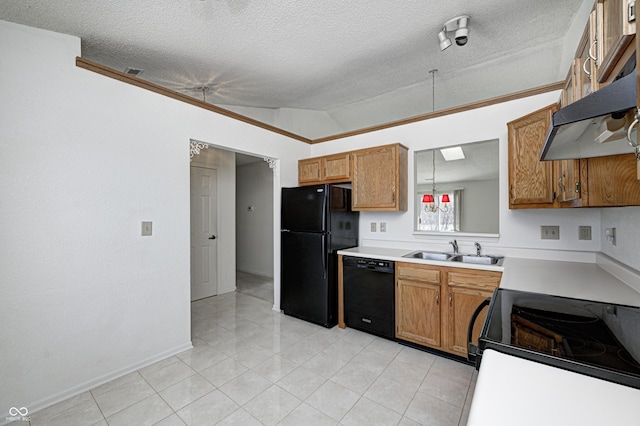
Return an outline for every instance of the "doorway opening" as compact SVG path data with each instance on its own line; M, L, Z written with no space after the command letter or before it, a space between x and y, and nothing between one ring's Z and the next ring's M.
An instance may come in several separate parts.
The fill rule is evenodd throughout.
M274 179L273 161L250 154L237 152L197 141L198 149L191 157L191 252L192 300L238 291L274 303ZM209 283L209 293L198 292L193 281ZM206 259L213 254L215 258L207 263L201 259ZM210 179L215 170L215 183ZM212 185L218 190L212 191Z

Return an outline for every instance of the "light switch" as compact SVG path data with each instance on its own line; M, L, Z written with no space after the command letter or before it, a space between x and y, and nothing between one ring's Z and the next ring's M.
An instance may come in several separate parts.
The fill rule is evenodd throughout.
M559 240L560 239L559 230L559 226L541 226L541 239Z
M141 235L144 236L151 236L152 234L152 222L150 221L143 221L142 224L142 230Z

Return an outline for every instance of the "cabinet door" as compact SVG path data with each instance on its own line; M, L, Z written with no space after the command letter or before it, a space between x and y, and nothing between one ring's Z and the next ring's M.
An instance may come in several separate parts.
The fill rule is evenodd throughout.
M432 283L398 279L396 290L396 337L422 345L440 346L441 342L440 303L441 285Z
M591 207L623 206L640 205L640 181L637 180L637 165L634 153L621 155L591 158L587 159L587 167L589 199L588 204Z
M353 210L394 211L405 211L407 207L407 149L397 144L361 150L353 152L353 175L352 188Z
M322 161L321 158L312 158L310 159L304 159L298 161L298 177L299 185L312 184L316 184L321 182L322 178L322 169L321 165Z
M635 21L629 22L628 5L630 0L599 0L595 7L599 15L597 20L599 25L599 36L598 40L602 43L602 62L599 61L597 78L598 82L604 82L623 55L627 47L632 40L636 31L635 26Z
M479 291L463 287L451 287L448 294L449 330L447 338L448 342L447 349L451 352L466 357L468 352L467 348L468 330L470 319L477 306L481 304L487 297L491 297L492 292L483 291ZM483 324L486 316L486 312L482 312L478 317L475 323L472 336L472 341L476 344Z
M492 295L494 289L500 285L501 272L485 271L475 271L459 269L450 269L447 275L447 290L446 301L448 314L446 320L446 347L448 351L465 357L467 356L468 328L472 314L481 302ZM472 335L472 341L477 344L477 340L487 312L483 312L475 323Z
M555 169L556 191L558 202L564 203L569 202L574 202L580 199L581 195L580 170L580 160L559 160L554 162L555 164Z
M343 153L339 154L323 157L323 181L327 181L346 182L351 181L351 172L350 153Z
M564 107L576 101L575 94L575 66L576 60L574 60L571 65L565 81L565 84L562 91L560 101L560 107Z
M539 162L539 154L544 143L550 122L552 113L557 110L557 105L555 104L508 123L509 151L509 208L536 207L551 207L554 201L553 180L553 162L549 161Z
M573 68L575 70L576 82L578 87L576 100L592 94L593 88L592 80L595 80L595 75L596 67L590 55L590 49L592 45L590 42L590 26L588 23L582 37L579 43Z

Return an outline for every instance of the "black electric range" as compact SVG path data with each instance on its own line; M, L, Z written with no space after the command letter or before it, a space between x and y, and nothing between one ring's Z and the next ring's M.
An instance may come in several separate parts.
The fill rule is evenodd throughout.
M493 294L478 343L476 366L480 365L483 350L490 349L575 372L640 389L640 308L636 307L497 288Z

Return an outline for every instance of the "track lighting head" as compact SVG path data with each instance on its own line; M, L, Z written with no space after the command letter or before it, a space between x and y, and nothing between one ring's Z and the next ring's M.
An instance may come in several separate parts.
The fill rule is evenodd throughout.
M446 37L446 31L443 27L443 29L438 35L438 36L440 43L440 47L441 51L442 51L448 48L452 44L450 39Z
M442 30L437 34L440 42L440 47L441 51L447 49L452 43L445 33L449 32L454 32L454 37L457 45L462 46L466 45L468 41L469 31L467 27L470 17L467 15L463 15L451 19L445 22Z
M455 33L455 41L458 46L463 46L467 44L469 31L467 27L468 20L468 16L461 16L458 21L458 28Z

